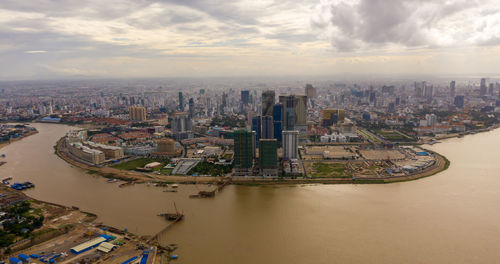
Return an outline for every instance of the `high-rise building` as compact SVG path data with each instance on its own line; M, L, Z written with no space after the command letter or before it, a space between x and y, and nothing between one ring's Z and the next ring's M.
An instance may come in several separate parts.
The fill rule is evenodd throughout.
M305 133L307 129L307 97L304 95L288 95L284 96L279 96L279 100L283 107L283 130L298 130L302 133Z
M369 101L370 103L374 103L376 100L376 92L374 91L370 91L369 94Z
M259 165L260 173L265 177L274 177L278 176L278 157L277 153L278 145L276 139L260 139L259 144Z
M297 102L295 105L295 123L294 130L298 130L302 133L306 133L307 131L307 97L304 95L295 95L295 98Z
M189 100L189 118L193 118L194 116L194 108L195 108L194 104L194 100L195 99L191 98Z
M135 121L145 121L146 119L146 110L144 107L136 106L132 106L130 107L129 108L129 119Z
M454 102L455 106L459 108L463 108L464 106L464 97L463 95L459 95L455 97Z
M252 126L252 131L255 131L256 143L258 146L258 143L261 137L262 126L261 121L261 116L256 116L252 118L252 123L251 128Z
M276 121L282 121L283 119L283 105L281 104L275 104L273 107L273 120Z
M255 150L253 149L255 142L252 137L252 132L245 130L238 130L234 132L234 164L235 170L237 174L242 173L248 173L253 165L253 158Z
M274 138L277 139L278 143L280 144L282 141L282 133L283 129L282 126L282 122L280 121L273 121L273 126Z
M179 105L179 109L180 111L184 111L184 103L183 94L184 93L180 92L178 94Z
M487 91L486 80L486 78L482 78L480 84L480 96L482 96L486 95Z
M275 91L271 90L267 90L267 91L262 92L262 116L272 116L273 114L273 106L275 102Z
M425 85L424 88L424 97L428 99L432 99L433 97L433 86L431 85Z
M489 86L488 94L490 95L494 95L494 84L492 83L490 83Z
M247 105L249 104L249 100L250 96L249 90L242 90L241 93L241 101L243 105Z
M264 139L269 139L274 137L274 133L273 132L274 128L273 121L273 117L271 116L262 116L261 119L261 138Z
M306 84L305 89L305 95L306 95L308 99L314 99L316 96L316 88L315 88L310 84Z
M455 88L456 83L455 81L451 81L450 84L450 95L453 99L455 97L456 93L456 86Z
M228 96L227 93L223 92L222 97L222 107L226 107L227 105L227 100Z
M283 112L282 117L283 123L282 121L283 129L286 130L292 130L294 129L295 121L295 100L293 96L281 96L280 95L279 100L283 107Z
M275 104L273 107L273 116L274 134L274 138L276 138L279 143L282 141L282 135L283 125L282 121L283 111L283 105L281 104Z
M172 121L172 132L177 133L189 131L192 131L192 122L190 118L189 119L189 114L185 112L181 112L175 114Z
M299 131L284 131L282 132L283 148L283 158L296 159L298 158L298 139Z
M343 121L345 120L345 110L341 109L324 109L322 115L322 124L324 127L328 127Z
M423 97L423 90L422 85L425 86L425 82L424 82L421 84L416 82L414 83L415 93L415 97L419 98Z

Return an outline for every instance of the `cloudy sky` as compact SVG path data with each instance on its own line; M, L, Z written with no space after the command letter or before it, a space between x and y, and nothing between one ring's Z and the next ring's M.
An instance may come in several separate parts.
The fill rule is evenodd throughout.
M345 73L364 74L449 74L500 73L500 5L498 0L354 0L350 1L332 0L317 1L307 0L166 0L162 1L146 0L0 0L0 79L36 79L78 77L140 77L322 75Z

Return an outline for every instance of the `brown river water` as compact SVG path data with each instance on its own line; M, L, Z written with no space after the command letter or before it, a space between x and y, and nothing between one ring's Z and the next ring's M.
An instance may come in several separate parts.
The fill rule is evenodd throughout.
M410 182L388 184L272 186L228 186L213 199L189 199L188 196L207 186L179 186L179 193L164 193L162 189L142 184L118 189L118 183L107 183L105 179L69 165L54 154L53 144L69 130L69 126L50 124L34 124L40 133L9 145L0 150L6 157L7 164L0 167L0 177L12 176L15 181L31 181L37 186L26 194L38 199L80 208L98 215L98 221L139 234L154 234L163 228L167 223L156 214L173 210L173 201L187 217L168 232L168 241L179 244L179 263L500 263L500 130L453 139L428 147L446 156L452 163L448 170L434 176Z

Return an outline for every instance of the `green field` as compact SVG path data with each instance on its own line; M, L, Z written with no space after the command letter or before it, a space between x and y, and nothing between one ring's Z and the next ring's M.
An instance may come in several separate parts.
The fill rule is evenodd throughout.
M163 166L164 166L170 162L168 159L164 159L144 158L139 158L132 160L128 161L117 164L110 166L113 168L125 170L133 170L138 167L143 167L147 164L153 162L159 162L163 164ZM153 170L154 171L163 169L161 168L163 167L158 167Z
M391 131L375 130L375 133L380 136L387 140L392 141L402 141L406 142L410 141L414 141L414 139L410 137L404 135L395 131Z
M195 173L203 175L220 176L222 176L232 171L232 166L219 165L204 161L199 163L193 168L189 171L189 174L193 174Z
M350 177L344 173L345 168L345 164L341 163L315 163L311 166L313 166L313 172L311 176L314 177Z

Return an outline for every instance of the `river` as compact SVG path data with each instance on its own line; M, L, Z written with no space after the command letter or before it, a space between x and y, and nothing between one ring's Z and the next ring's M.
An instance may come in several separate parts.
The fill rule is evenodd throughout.
M26 194L38 199L77 207L98 214L98 221L140 234L154 234L167 224L156 213L173 210L173 201L186 216L184 220L169 231L169 241L179 244L180 263L497 263L500 258L500 129L479 134L453 139L427 147L446 156L452 162L449 169L435 176L403 183L364 185L327 185L275 186L229 186L213 199L189 199L188 196L204 186L179 186L179 193L164 193L160 188L150 187L144 184L121 188L115 183L108 183L102 178L73 167L57 157L52 149L55 142L69 130L69 126L50 124L34 124L40 133L4 147L0 152L6 154L7 164L0 167L1 177L11 176L17 181L29 180L37 185Z

